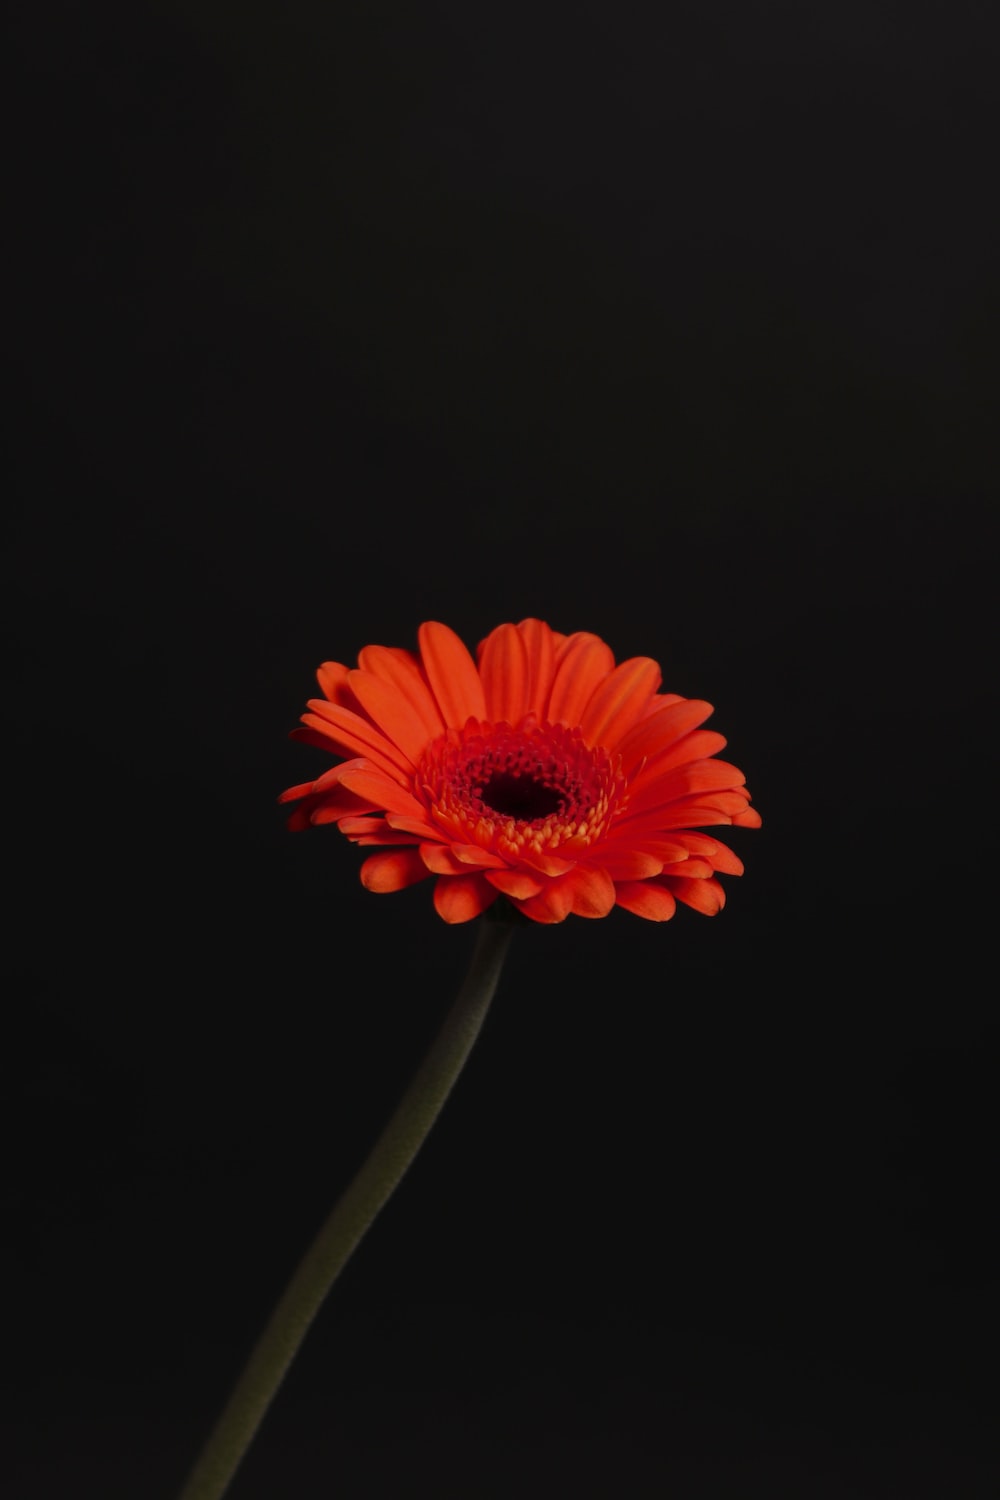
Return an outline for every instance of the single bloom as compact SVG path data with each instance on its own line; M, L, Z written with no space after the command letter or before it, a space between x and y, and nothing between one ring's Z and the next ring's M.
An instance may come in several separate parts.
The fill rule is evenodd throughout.
M452 629L435 621L419 626L417 651L371 645L360 651L357 669L326 661L316 673L324 697L311 700L294 737L346 758L317 778L283 792L281 802L297 802L289 828L335 823L354 843L379 849L360 868L367 889L389 893L434 876L434 904L442 919L454 924L475 918L502 895L526 917L542 923L607 915L615 905L650 920L667 921L680 901L710 916L720 911L726 898L717 874L742 874L743 864L725 844L698 829L716 825L761 826L738 768L715 757L727 741L703 725L714 710L708 702L659 692L662 671L653 659L638 656L617 664L608 644L592 633L559 634L537 618L498 626L479 644L475 659Z

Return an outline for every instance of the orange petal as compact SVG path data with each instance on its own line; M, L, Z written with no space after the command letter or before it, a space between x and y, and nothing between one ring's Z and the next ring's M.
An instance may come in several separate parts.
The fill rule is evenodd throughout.
M394 846L414 845L420 842L416 836L400 833L390 827L384 818L349 816L338 820L339 831L355 843L361 846L383 845Z
M488 868L501 869L507 867L507 861L500 856L476 844L471 844L452 842L450 846L457 859L467 866L476 866L484 869Z
M714 873L712 864L708 860L690 857L673 865L664 865L662 872L663 876L681 876L695 880L700 880L711 877Z
M485 697L487 716L494 722L504 721L515 726L530 709L529 695L530 673L528 654L523 636L513 624L505 624L494 630L483 643L479 660L479 669Z
M572 912L578 916L590 918L600 918L608 915L615 905L615 883L607 872L601 868L581 866L563 878L572 889Z
M614 657L609 647L595 634L579 632L568 637L557 655L553 682L545 715L551 723L561 722L574 727L579 725L583 712L596 689L614 670Z
M415 815L400 813L388 810L386 820L392 828L418 835L421 840L428 840L440 843L442 836L441 830L430 823L425 815Z
M313 699L307 704L312 713L302 716L302 722L327 737L330 742L343 753L353 757L361 753L393 774L403 773L407 778L412 772L413 766L402 751L393 744L371 723L357 714L324 700Z
M617 747L622 757L622 767L627 775L642 761L664 753L674 743L703 723L714 711L712 705L703 700L683 699L667 704L644 718L624 735Z
M580 720L581 733L589 746L602 745L612 750L622 737L640 719L662 676L659 664L650 658L636 657L619 664L593 694Z
M710 858L713 868L718 872L738 876L742 875L745 870L744 862L724 844L719 843Z
M453 877L443 876L436 881L434 893L434 905L439 915L447 922L454 924L470 921L493 904L499 895L483 875L476 874Z
M339 777L344 767L340 764L314 782L300 785L289 789L280 796L279 803L301 799L301 806L295 813L289 827L294 829L303 828L313 823L325 823L338 821L344 816L362 814L374 810L370 801L355 794L340 784Z
M347 789L339 788L335 792L326 794L317 799L310 813L310 822L317 826L333 823L339 824L345 816L355 816L368 813L376 810L368 799L356 796Z
M366 859L360 869L361 880L366 889L379 893L387 893L402 889L429 877L429 872L416 849L405 849L393 852L373 855Z
M318 684L326 699L346 707L355 708L347 684L348 668L339 662L323 662L316 672Z
M680 877L669 877L668 888L678 900L707 915L714 915L721 911L725 903L725 891L719 882L714 879L700 879L690 880ZM666 881L668 877L660 877Z
M575 868L577 861L573 859L568 859L556 854L535 851L527 847L518 851L517 858L520 865L536 871L548 877L557 877L566 873Z
M471 873L471 869L478 868L484 869L506 868L504 861L489 851L470 845L447 845L437 841L426 841L421 843L421 856L429 869L436 874L456 875Z
M662 831L687 830L722 824L735 825L737 817L745 814L746 802L733 791L714 794L710 797L695 796L679 799L670 805L656 810L655 819Z
M661 775L642 773L637 777L629 792L629 798L622 822L647 813L653 808L664 807L684 797L730 790L744 782L745 778L740 770L729 763L712 759L701 759L670 769Z
M518 623L517 628L524 641L530 666L530 677L527 712L535 712L542 717L549 700L553 677L555 658L565 638L553 630L544 622L535 618L527 618Z
M436 739L443 731L445 726L436 702L423 676L419 661L414 654L399 648L367 646L359 654L359 667L394 687L423 725L429 739Z
M349 674L348 681L361 707L365 713L390 741L401 749L413 768L418 764L431 738L421 720L395 686L367 671L357 670Z
M645 880L659 874L663 867L663 859L648 851L624 846L620 848L602 846L594 858L599 858L601 866L615 882L622 880Z
M421 624L418 633L421 657L432 690L439 706L446 725L461 729L470 717L485 719L487 715L482 683L474 661L463 642L449 627L434 621Z
M699 855L708 860L716 871L739 876L745 872L743 862L728 847L712 837L701 833L687 831L676 835L678 842L684 845L692 854Z
M571 913L590 918L598 918L608 914L615 902L615 884L603 869L577 867L567 874L547 882L537 895L517 901L518 908L532 919L547 924L562 922Z
M677 832L673 836L675 842L690 854L705 856L710 856L714 851L722 846L713 837L703 833L694 831ZM676 858L682 858L679 854Z
M666 921L673 917L677 908L674 896L662 886L649 881L643 882L619 882L616 887L616 899L619 906L635 915L654 921Z
M286 820L286 828L291 832L304 831L313 826L309 809L304 806L298 806Z
M342 783L359 796L371 798L371 806L382 811L420 817L424 810L415 797L393 779L376 769L355 768L344 773Z
M439 842L424 841L420 845L420 856L429 872L439 875L458 876L470 873L467 867L460 862L448 846Z
M749 807L746 810L741 812L732 818L733 826L748 828L760 828L762 825L762 820L760 815L757 810Z
M690 851L677 835L668 838L660 832L650 818L650 827L645 827L640 823L635 824L635 836L627 840L611 841L601 847L602 859L606 850L616 856L619 850L634 850L651 856L662 863L674 863L684 859ZM630 832L632 828L626 828L623 833ZM651 878L647 875L642 878Z
M715 730L697 729L678 740L673 746L659 754L650 756L641 771L637 773L636 780L647 777L652 773L661 774L668 770L691 761L711 758L727 746L727 739Z
M662 694L658 693L654 695L645 712L644 717L648 717L665 707L688 701L681 695L673 693Z
M341 762L321 774L314 782L312 786L312 792L317 793L330 791L340 784L344 772L351 769L360 768L366 768L370 764L363 756L351 760Z
M525 694L526 707L524 713L533 713L544 719L551 689L555 657L567 637L550 629L547 623L537 618L529 617L520 621L515 628L523 643L528 666L528 678ZM477 645L477 658L481 671L484 653L495 631L491 633Z
M544 877L521 870L486 870L486 879L498 890L509 897L523 900L535 895L543 888L546 882Z
M363 835L375 834L382 830L391 833L383 817L352 815L340 819L340 831L352 840Z
M279 795L278 800L279 805L291 801L295 801L300 799L308 794L313 792L314 782L311 781L288 788Z
M548 881L537 895L516 902L518 909L531 919L544 924L554 924L563 921L571 912L573 905L573 892L571 886L567 884L567 877Z

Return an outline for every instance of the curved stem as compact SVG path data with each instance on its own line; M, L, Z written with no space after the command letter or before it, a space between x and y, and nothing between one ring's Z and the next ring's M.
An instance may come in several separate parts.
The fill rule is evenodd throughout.
M226 1406L180 1494L179 1500L220 1500L227 1489L318 1310L341 1270L409 1167L444 1104L476 1040L494 994L514 927L506 922L480 919L470 968L440 1032L373 1149L319 1231L270 1317Z

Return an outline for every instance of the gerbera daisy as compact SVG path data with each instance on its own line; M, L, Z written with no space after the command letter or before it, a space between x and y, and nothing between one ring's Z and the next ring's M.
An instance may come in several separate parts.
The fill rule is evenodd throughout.
M721 910L726 896L716 874L741 874L743 864L725 844L698 829L714 825L761 826L738 768L715 757L727 741L703 725L713 711L709 702L660 693L661 669L651 658L635 657L616 665L610 646L592 633L560 634L538 619L497 626L479 645L475 659L451 628L434 621L419 626L419 652L371 645L360 651L357 670L329 661L317 671L323 697L311 700L294 737L349 758L282 795L281 802L298 802L288 827L333 823L358 845L381 847L361 865L361 881L373 892L395 891L434 876L434 907L448 923L470 921L503 895L522 915L542 923L561 922L566 916L605 917L616 904L642 917L663 922L673 916L678 900L710 916Z

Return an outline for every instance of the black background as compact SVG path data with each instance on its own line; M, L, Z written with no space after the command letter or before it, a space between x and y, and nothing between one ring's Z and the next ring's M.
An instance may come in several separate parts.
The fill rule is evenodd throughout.
M366 643L413 645L421 619L444 619L472 645L497 623L531 614L662 662L666 689L711 700L765 823L731 838L748 867L716 920L683 909L664 927L627 916L518 931L485 1033L424 1151L332 1293L232 1490L233 1500L406 1497L987 1497L1000 1485L995 1419L1000 1247L991 1209L998 1139L992 876L998 250L993 151L998 48L983 6L871 3L502 9L439 4L68 4L16 6L7 50L13 165L12 469L4 511L8 770L3 1487L10 1500L171 1500L284 1280L403 1088L464 973L473 933L438 921L427 884L388 898L363 892L357 852L332 829L289 835L275 796L328 764L288 738L324 658L349 662Z

